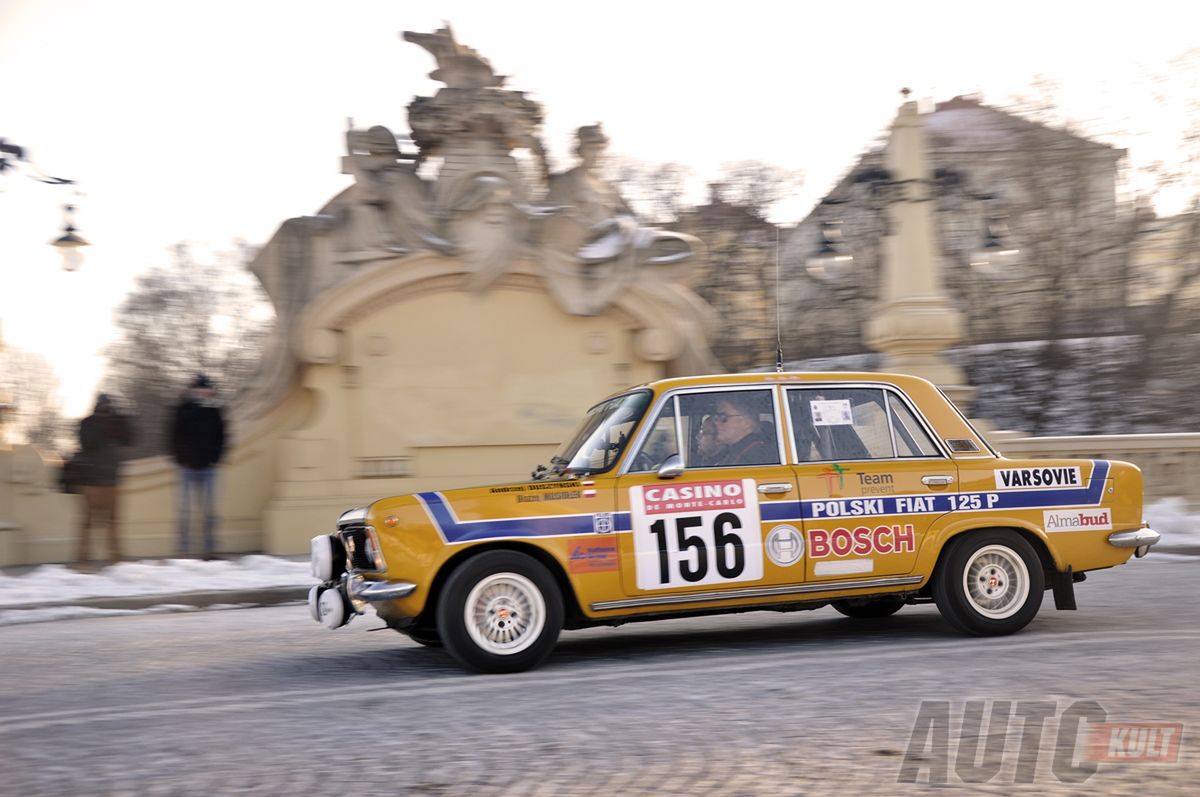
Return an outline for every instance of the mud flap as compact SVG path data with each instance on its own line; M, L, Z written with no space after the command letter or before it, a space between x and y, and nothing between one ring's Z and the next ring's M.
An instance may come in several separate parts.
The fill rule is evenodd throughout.
M1076 610L1077 606L1073 586L1076 579L1073 573L1073 568L1069 565L1065 572L1055 572L1053 580L1053 591L1056 610Z

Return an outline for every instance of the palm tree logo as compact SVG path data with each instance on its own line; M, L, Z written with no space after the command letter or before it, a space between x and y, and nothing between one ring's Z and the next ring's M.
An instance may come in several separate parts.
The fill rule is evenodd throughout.
M851 472L850 469L844 467L837 463L833 463L818 475L826 481L827 491L832 497L833 489L833 479L837 479L839 492L844 489L844 474Z

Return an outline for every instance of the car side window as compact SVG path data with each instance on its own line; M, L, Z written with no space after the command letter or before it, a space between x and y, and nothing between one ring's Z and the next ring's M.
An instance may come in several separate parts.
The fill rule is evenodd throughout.
M653 472L658 470L667 457L680 451L676 430L675 417L675 400L672 399L665 404L653 423L638 453L634 455L628 472L633 473Z
M887 391L873 388L815 388L788 390L788 405L794 433L798 460L804 462L844 460L887 459L897 457L936 456L938 452L932 441L906 406Z
M776 429L774 399L770 388L699 392L678 396L680 418L687 449L685 462L688 468L778 465L782 462Z
M887 397L890 410L898 457L907 457L936 456L940 453L932 440L906 405L890 393Z

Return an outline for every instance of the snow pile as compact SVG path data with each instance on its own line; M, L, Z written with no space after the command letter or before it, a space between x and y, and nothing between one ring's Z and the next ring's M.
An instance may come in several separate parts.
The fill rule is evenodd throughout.
M1160 500L1146 506L1143 514L1150 527L1162 535L1160 546L1165 547L1193 546L1200 547L1200 516L1187 514L1185 501L1181 498L1174 497Z
M148 560L118 563L95 573L82 573L62 565L45 565L19 576L0 575L0 607L58 603L87 598L124 597L209 591L301 586L313 585L309 563L260 555L249 555L236 560L205 561L190 559Z

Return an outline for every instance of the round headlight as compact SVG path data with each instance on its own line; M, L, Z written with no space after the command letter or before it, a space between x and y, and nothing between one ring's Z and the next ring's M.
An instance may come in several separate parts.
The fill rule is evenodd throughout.
M334 549L335 539L330 535L319 535L311 539L311 568L312 576L323 582L331 581L334 576Z
M318 595L317 606L321 624L330 629L336 629L346 624L348 617L346 600L339 589L326 589Z
M313 586L308 593L308 604L312 618L316 622L321 622L321 618L318 603L319 597L325 588L321 586Z

